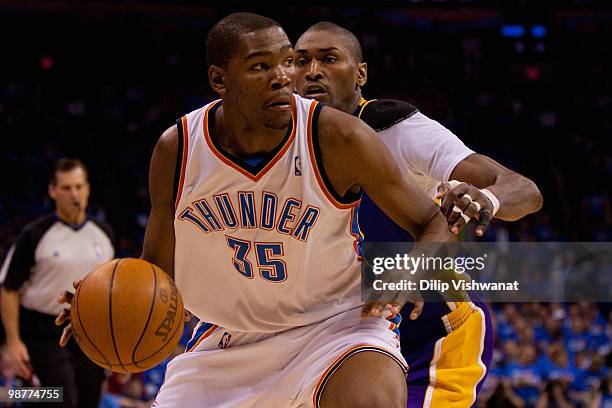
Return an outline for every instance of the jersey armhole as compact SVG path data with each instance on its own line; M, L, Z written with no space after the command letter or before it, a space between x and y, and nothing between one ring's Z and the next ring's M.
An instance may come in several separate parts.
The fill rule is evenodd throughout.
M173 189L173 198L175 202L175 209L177 208L180 201L184 182L187 160L188 143L187 136L188 138L187 119L185 115L181 118L176 120L176 123L178 131L178 143Z
M318 128L319 116L323 105L315 101L312 103L309 114L308 127L308 146L316 177L320 187L332 204L338 208L344 209L353 207L359 204L361 197L361 193L355 193L349 192L343 197L335 191L324 169L318 134Z

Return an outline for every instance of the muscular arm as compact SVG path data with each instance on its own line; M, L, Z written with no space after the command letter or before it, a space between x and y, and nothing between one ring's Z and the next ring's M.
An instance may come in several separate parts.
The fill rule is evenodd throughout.
M496 196L500 203L500 208L495 217L507 221L515 221L531 213L536 212L542 207L543 199L539 189L533 181L505 167L488 157L480 154L472 154L460 162L452 171L450 179L467 182L479 188L487 188Z
M174 126L165 131L156 144L151 160L149 178L149 188L151 204L151 209L145 234L142 258L159 266L171 276L174 277L174 247L175 243L174 228L174 215L175 211L173 190L174 176L178 146L178 128Z
M449 233L446 220L432 201L423 190L402 176L398 167L388 150L370 127L358 119L333 109L325 107L321 112L319 120L319 140L324 168L335 191L341 195L363 188L379 207L398 224L410 232L418 242L452 242L455 238Z

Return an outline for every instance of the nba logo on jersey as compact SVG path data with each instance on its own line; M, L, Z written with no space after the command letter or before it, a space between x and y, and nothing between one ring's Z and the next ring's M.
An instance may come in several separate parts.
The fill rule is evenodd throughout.
M218 344L218 347L221 349L225 349L228 345L231 338L231 334L225 331L221 339Z
M102 246L101 248L100 244L96 243L94 246L94 250L97 258L101 258L103 254L102 253Z
M302 165L300 156L295 156L294 161L295 176L301 176L302 174Z

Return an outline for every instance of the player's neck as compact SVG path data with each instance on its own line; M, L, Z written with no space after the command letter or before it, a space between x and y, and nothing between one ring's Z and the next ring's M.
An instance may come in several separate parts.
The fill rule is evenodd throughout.
M217 141L224 150L237 157L243 157L259 153L264 153L271 152L281 144L285 138L288 127L281 129L269 129L262 127L256 127L246 121L240 113L227 108L226 106L221 106L215 113L215 118L214 133Z
M358 88L353 99L345 112L349 114L353 114L357 109L362 99L362 95L361 90L362 89Z

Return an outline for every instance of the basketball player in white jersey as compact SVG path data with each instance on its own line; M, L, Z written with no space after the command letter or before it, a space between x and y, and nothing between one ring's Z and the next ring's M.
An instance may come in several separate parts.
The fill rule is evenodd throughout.
M172 360L154 406L163 407L406 407L405 366L398 340L389 322L380 315L387 302L364 304L360 294L359 234L356 218L361 188L399 224L423 242L447 242L455 239L446 227L446 220L424 192L401 177L399 169L372 129L357 118L293 94L293 48L282 28L274 20L248 13L235 13L221 20L210 31L206 43L210 85L222 98L184 116L161 136L152 157L150 175L151 213L145 237L143 256L173 275L187 308L203 322L196 329L186 353Z
M447 211L449 228L457 234L470 217L478 216L477 236L483 234L492 215L511 222L541 208L542 199L537 187L532 181L502 166L490 158L475 153L450 131L437 122L425 116L413 105L403 101L386 99L364 100L361 90L367 80L367 69L358 39L349 30L329 22L321 22L310 27L299 38L295 47L295 65L297 90L300 95L312 98L360 118L370 125L389 149L404 174L408 175L433 198L440 183L455 179L467 182L457 186L446 196L442 204L448 209L452 207L461 211ZM487 305L483 302L427 302L419 319L406 320L401 326L403 353L409 365L408 382L408 408L460 406L472 406L492 359L493 343L492 323ZM410 241L411 237L364 195L359 210L359 222L367 242L391 242ZM409 314L411 305L407 305L403 313Z

